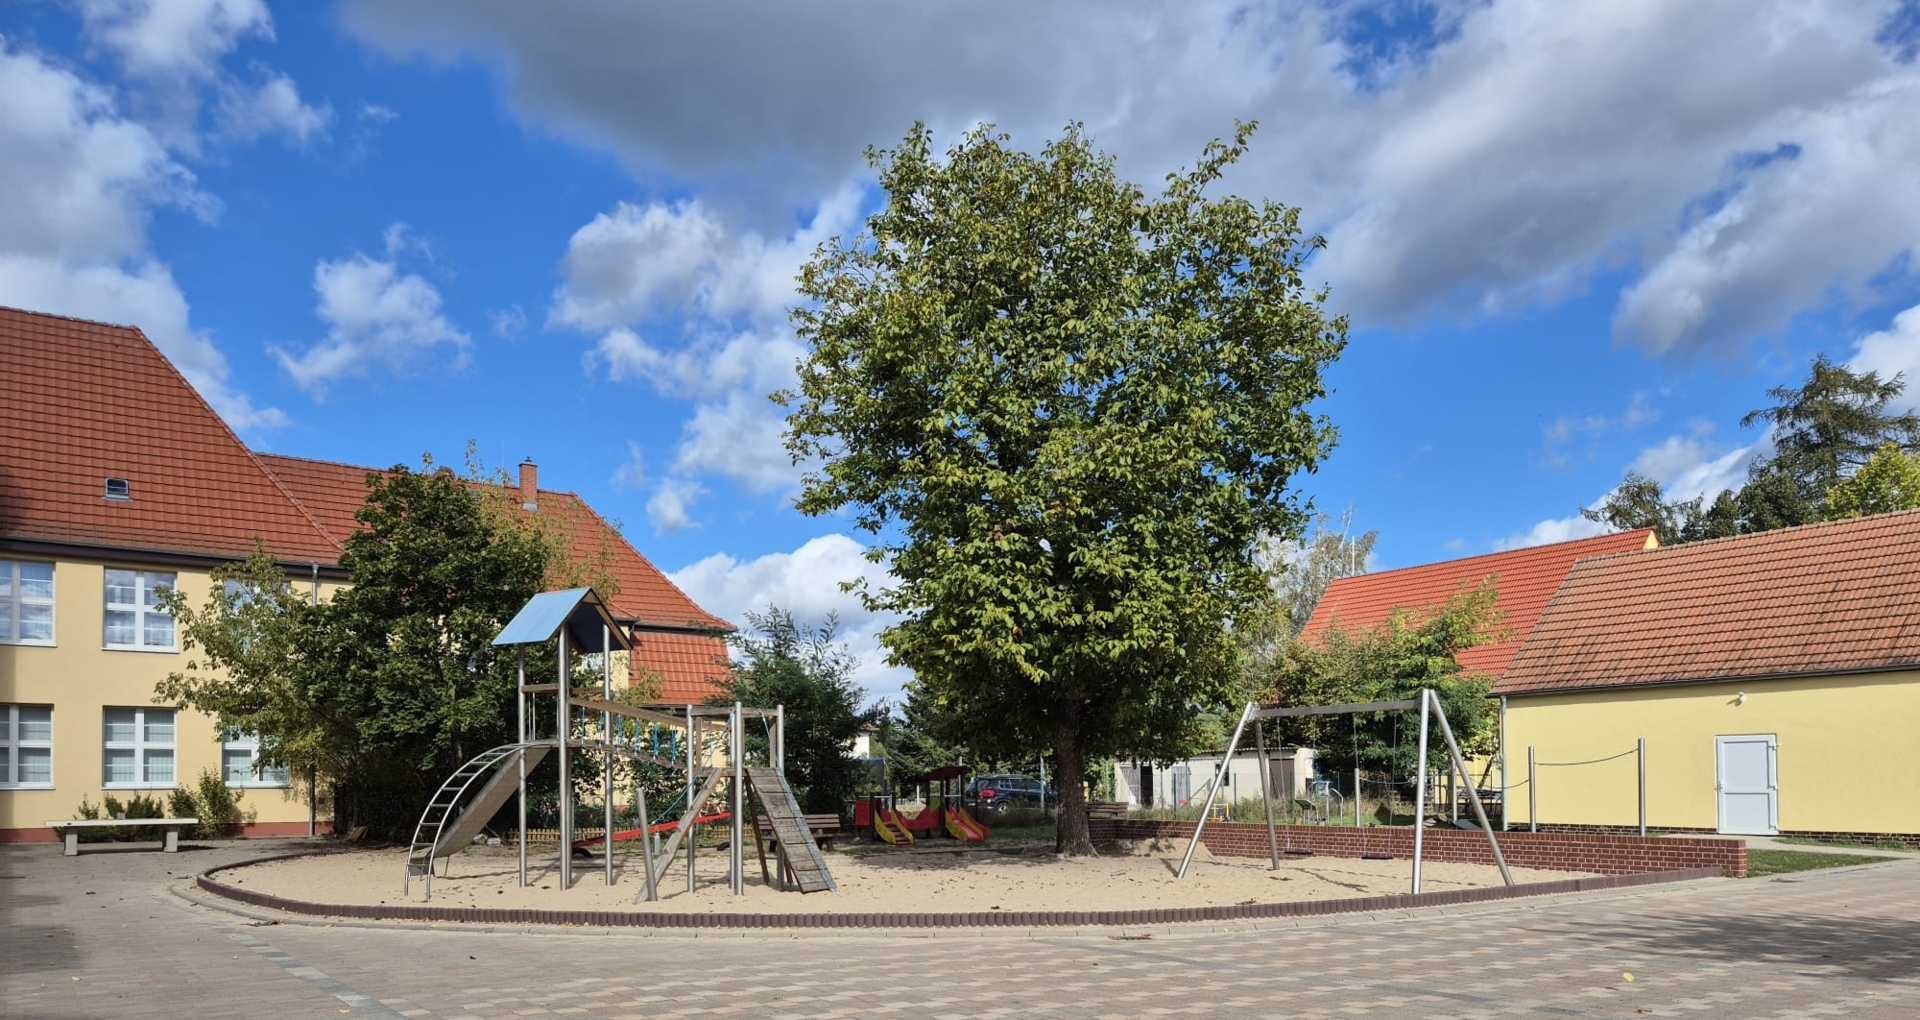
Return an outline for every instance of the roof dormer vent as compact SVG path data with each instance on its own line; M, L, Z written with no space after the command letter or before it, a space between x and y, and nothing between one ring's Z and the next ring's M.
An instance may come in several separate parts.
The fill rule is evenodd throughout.
M104 498L109 500L128 501L132 500L129 480L122 478L107 477L104 481Z

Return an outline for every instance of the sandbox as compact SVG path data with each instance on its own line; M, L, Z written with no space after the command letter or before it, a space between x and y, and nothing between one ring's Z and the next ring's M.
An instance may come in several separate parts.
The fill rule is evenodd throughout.
M803 894L768 887L750 856L745 896L734 896L726 886L724 854L702 855L697 889L687 892L685 867L678 861L662 885L660 902L634 903L642 878L638 859L616 855L616 885L608 887L600 863L578 862L572 889L558 890L558 868L552 856L535 860L525 889L516 884L516 853L511 847L476 847L452 858L448 874L434 878L431 904L438 907L658 913L850 913L1100 911L1224 906L1369 897L1405 893L1411 864L1406 858L1380 861L1326 856L1286 856L1275 871L1265 859L1214 856L1201 846L1185 879L1174 877L1185 840L1154 839L1108 845L1096 858L1060 858L1044 846L977 849L937 848L832 853L826 856L840 892ZM425 904L417 879L411 896L401 895L403 850L343 851L274 861L221 871L220 882L247 892L289 900L365 907ZM1499 872L1489 865L1429 861L1424 865L1424 887L1431 893L1501 886ZM1586 877L1586 873L1514 868L1517 883L1536 883Z

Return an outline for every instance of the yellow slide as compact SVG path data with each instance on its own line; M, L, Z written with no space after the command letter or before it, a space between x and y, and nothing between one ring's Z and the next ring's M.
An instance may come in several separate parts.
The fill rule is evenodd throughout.
M944 820L948 832L953 838L967 842L983 842L991 835L991 831L962 808L956 807L946 807Z
M896 845L911 845L914 841L912 834L905 826L897 813L889 808L873 812L872 819L875 832L881 842Z

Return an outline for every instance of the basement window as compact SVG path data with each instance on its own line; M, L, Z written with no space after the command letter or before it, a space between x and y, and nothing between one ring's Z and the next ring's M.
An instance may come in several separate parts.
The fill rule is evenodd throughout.
M108 477L104 482L104 498L111 500L119 500L128 501L132 500L129 479Z

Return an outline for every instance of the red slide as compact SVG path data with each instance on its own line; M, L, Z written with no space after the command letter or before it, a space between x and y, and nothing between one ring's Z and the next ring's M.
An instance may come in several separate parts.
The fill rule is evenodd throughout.
M991 836L991 831L962 808L958 807L946 807L944 812L947 831L953 838L967 842L983 842Z

